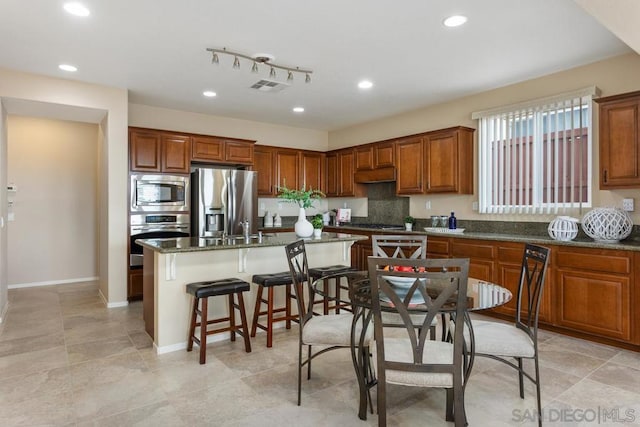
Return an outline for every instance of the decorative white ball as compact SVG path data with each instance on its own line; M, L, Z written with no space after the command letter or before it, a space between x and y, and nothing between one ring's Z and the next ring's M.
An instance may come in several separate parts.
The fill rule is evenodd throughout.
M564 216L559 216L550 222L548 228L548 232L551 238L555 240L564 241L568 241L572 240L577 236L578 232L578 219L572 217Z
M633 223L627 212L617 208L608 207L606 208L595 208L584 215L582 219L582 228L587 235L597 241L607 243L614 243L626 238L632 233Z

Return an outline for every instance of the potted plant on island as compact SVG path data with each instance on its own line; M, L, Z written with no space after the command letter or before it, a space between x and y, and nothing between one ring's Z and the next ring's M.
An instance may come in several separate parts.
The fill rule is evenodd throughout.
M299 210L298 220L295 224L294 229L297 236L302 237L311 237L313 233L314 227L306 218L305 209L313 206L314 202L319 199L325 197L325 194L319 190L311 188L307 190L304 186L300 189L289 189L284 185L277 188L279 192L278 197L286 201L298 204Z
M313 227L313 234L314 238L319 238L321 237L322 229L324 225L322 214L317 214L312 218L311 223Z
M404 218L404 222L406 231L412 231L413 227L413 225L415 222L415 218L409 215L408 215Z

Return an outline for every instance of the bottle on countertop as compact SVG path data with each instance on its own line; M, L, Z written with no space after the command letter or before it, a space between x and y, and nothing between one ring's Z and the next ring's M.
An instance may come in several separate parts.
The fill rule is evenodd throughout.
M273 225L275 227L282 227L282 219L278 213L277 212L274 216Z
M273 227L273 218L271 215L269 211L265 211L264 220L264 227Z
M448 228L451 229L456 229L457 227L457 220L454 214L454 212L451 212L451 215L448 220Z

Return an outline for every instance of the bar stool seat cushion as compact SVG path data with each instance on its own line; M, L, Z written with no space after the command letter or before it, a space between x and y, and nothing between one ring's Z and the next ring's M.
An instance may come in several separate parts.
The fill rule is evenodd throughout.
M188 293L193 295L197 298L206 298L211 296L226 295L240 292L249 291L250 287L250 283L237 278L227 278L218 280L189 283L185 286Z
M292 284L293 282L291 274L288 270L287 272L283 272L268 274L257 274L252 277L252 282L265 287L269 287L283 285Z
M340 273L351 271L355 271L354 267L343 265L331 265L333 266L328 266L312 268L309 268L309 273L312 278L316 279L327 276L335 274Z

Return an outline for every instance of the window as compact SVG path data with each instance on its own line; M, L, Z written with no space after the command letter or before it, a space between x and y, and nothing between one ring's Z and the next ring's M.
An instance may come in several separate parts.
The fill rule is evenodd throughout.
M598 88L592 87L575 92L486 111L473 113L472 118L479 119L479 213L510 214L516 213L531 214L553 214L573 208L590 207L592 197L591 184L592 168L591 125L592 99Z

